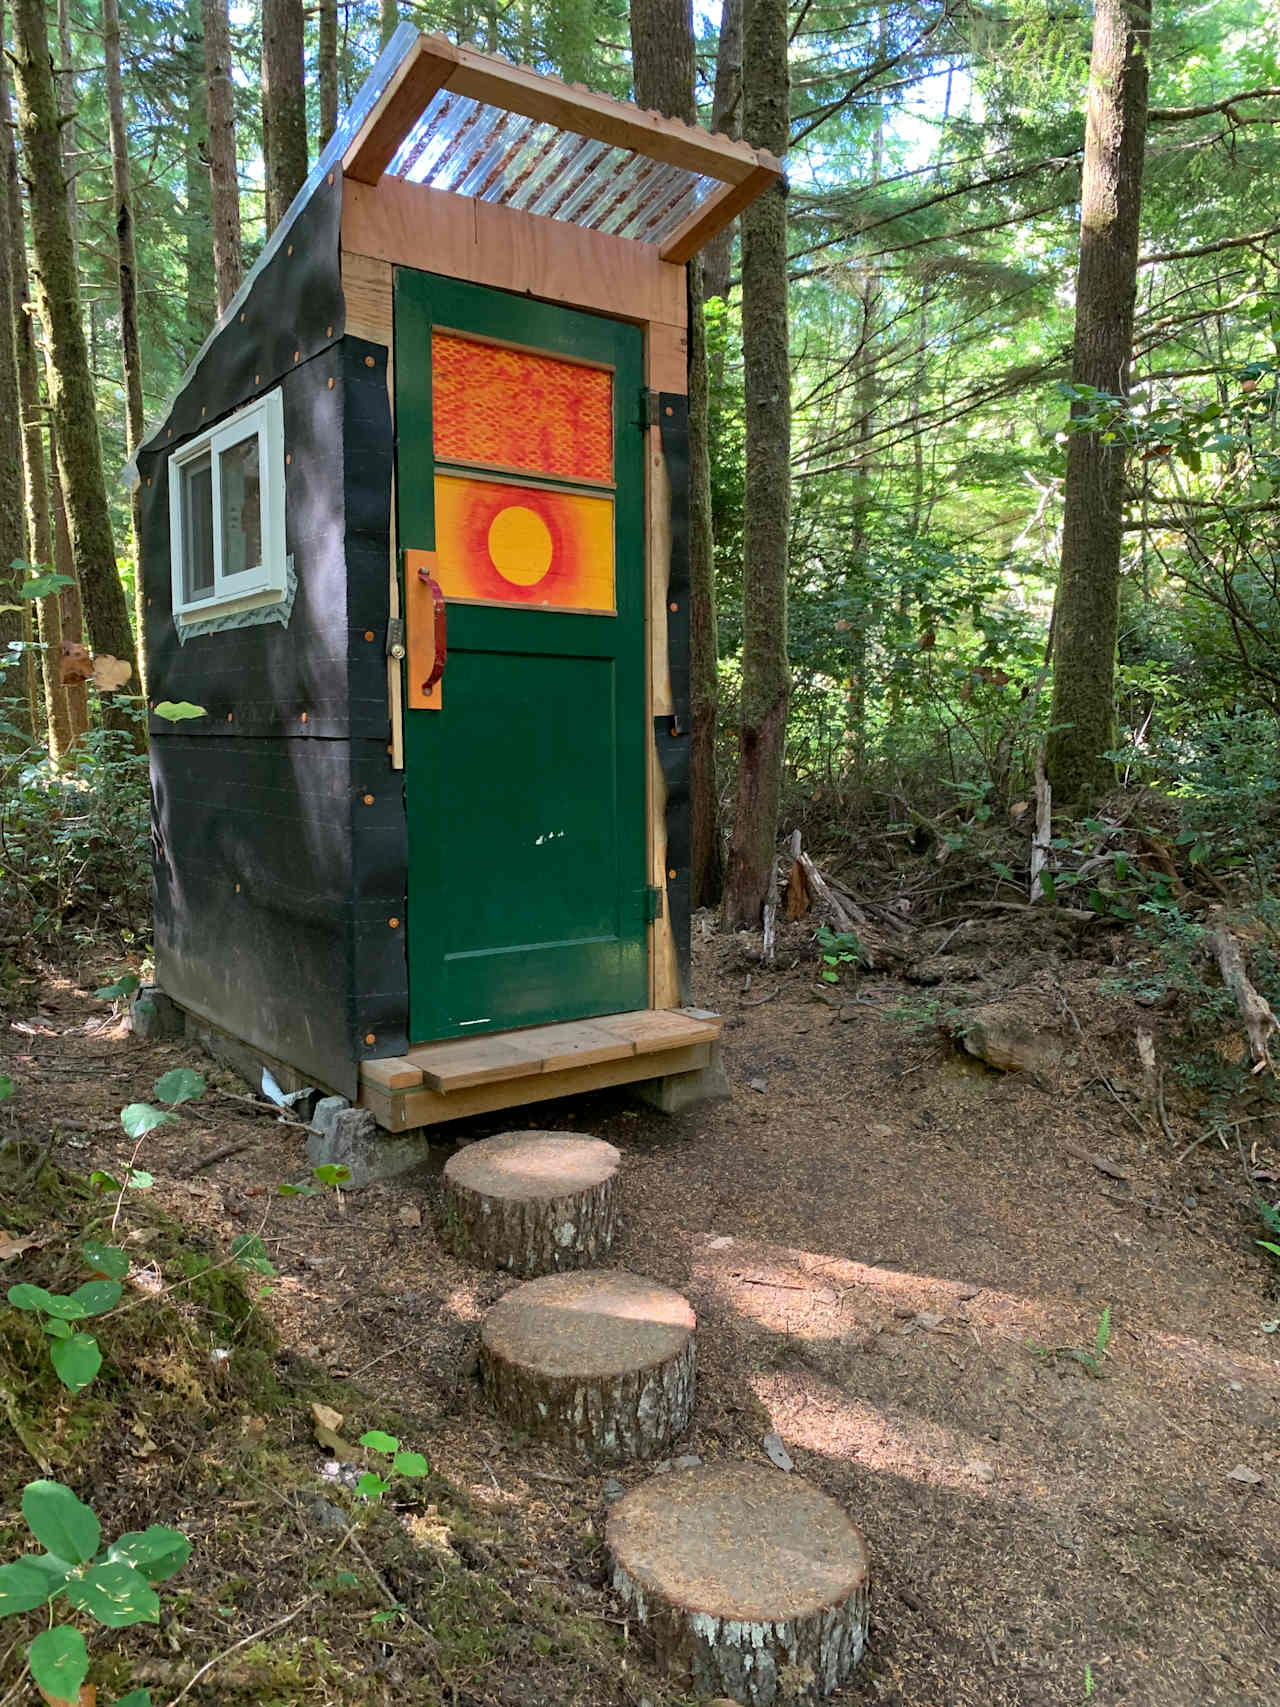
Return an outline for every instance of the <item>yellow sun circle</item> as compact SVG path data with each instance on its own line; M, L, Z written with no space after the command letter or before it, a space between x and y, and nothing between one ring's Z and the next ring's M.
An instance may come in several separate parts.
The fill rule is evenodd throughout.
M509 582L518 586L533 586L545 576L551 564L553 547L551 535L543 519L524 505L511 505L500 511L490 525L487 542L490 558L498 572Z

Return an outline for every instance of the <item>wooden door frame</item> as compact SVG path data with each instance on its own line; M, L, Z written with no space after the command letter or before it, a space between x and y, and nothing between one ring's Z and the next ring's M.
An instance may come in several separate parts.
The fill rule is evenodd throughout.
M663 261L655 248L384 176L373 186L348 178L343 185L341 259L347 334L387 348L387 380L394 420L394 268L402 266L603 314L638 325L644 334L644 374L649 392L687 395L687 310L685 266ZM676 948L667 901L666 787L654 737L654 719L675 711L667 648L667 589L671 550L670 489L658 424L648 428L645 460L646 570L645 632L646 680L647 863L650 881L664 901L648 930L649 1006L670 1009L681 1003ZM400 663L388 660L392 765L403 767L403 715ZM392 616L399 615L399 566L393 500L389 576Z

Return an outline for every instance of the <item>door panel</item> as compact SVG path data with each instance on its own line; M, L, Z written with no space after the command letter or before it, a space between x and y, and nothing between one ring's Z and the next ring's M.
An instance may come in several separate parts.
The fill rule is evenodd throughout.
M448 615L448 655L438 709L405 711L405 778L410 854L407 917L412 1037L421 1041L643 1007L647 1000L645 793L643 436L637 418L642 372L641 335L634 327L403 269L396 276L397 479L400 544L434 552ZM442 389L433 411L433 326ZM582 360L582 385L564 357Z

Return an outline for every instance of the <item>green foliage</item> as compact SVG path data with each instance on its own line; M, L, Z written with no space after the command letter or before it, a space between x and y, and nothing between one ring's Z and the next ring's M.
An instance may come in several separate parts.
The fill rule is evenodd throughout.
M96 1337L72 1326L113 1309L123 1293L119 1278L89 1280L70 1294L54 1294L37 1285L22 1282L8 1288L7 1300L15 1309L34 1314L48 1340L49 1358L61 1384L73 1393L79 1393L92 1382L102 1366L102 1354ZM82 1249L91 1269L122 1276L128 1272L128 1256L123 1250L88 1241Z
M165 721L175 722L198 719L207 715L206 709L187 701L176 702L165 700L157 703L152 709L153 714Z
M1049 1359L1063 1359L1079 1363L1092 1377L1101 1378L1111 1336L1111 1305L1107 1304L1103 1309L1096 1328L1093 1345L1089 1348L1069 1347L1042 1347L1028 1341L1028 1347L1039 1356Z
M189 1068L175 1068L162 1075L155 1083L153 1093L158 1100L168 1105L166 1109L159 1109L148 1103L135 1103L127 1105L121 1112L121 1124L129 1138L140 1139L160 1126L176 1121L174 1109L186 1102L204 1096L205 1080L201 1074ZM133 1183L138 1184L136 1176Z
M857 935L853 931L835 932L825 925L820 925L816 933L822 964L820 975L822 981L838 985L845 970L856 972L857 966L865 951Z
M1272 1237L1268 1239L1257 1240L1256 1243L1274 1257L1280 1260L1280 1203L1270 1204L1263 1199L1255 1199L1255 1206L1265 1228Z
M160 1603L154 1585L168 1580L185 1565L192 1547L183 1533L160 1525L122 1536L104 1550L98 1516L67 1487L53 1480L42 1479L28 1483L22 1494L22 1514L35 1541L46 1550L41 1554L27 1554L0 1568L0 1618L51 1608L59 1598L106 1628L124 1628L141 1622L159 1623ZM90 1670L84 1635L72 1624L51 1625L28 1644L27 1662L33 1680L46 1696L62 1701L76 1701ZM117 1707L150 1707L149 1691L140 1689L122 1700Z
M119 731L93 730L71 751L60 771L27 752L0 758L0 921L9 916L15 929L36 941L53 942L72 926L91 924L99 939L104 928L114 928L132 941L149 918L151 901L149 784L146 758L135 753L129 736Z
M367 1431L359 1437L359 1444L376 1453L390 1457L391 1463L386 1474L370 1471L365 1472L357 1481L356 1492L361 1498L376 1503L393 1487L393 1478L420 1479L430 1472L425 1456L415 1452L401 1449L399 1438L377 1429Z

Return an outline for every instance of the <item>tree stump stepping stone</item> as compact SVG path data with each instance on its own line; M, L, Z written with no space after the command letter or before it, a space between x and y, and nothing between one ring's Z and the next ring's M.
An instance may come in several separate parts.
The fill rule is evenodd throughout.
M778 1707L817 1702L838 1689L853 1672L864 1650L868 1624L869 1559L864 1538L839 1505L798 1476L756 1464L720 1463L655 1476L620 1499L609 1512L605 1532L614 1585L634 1616L650 1628L663 1669L700 1696L728 1696L747 1707Z
M520 1131L504 1133L469 1145L450 1158L444 1170L444 1237L457 1255L522 1276L535 1276L588 1266L608 1257L617 1225L616 1180L621 1161L620 1151L603 1140L562 1132Z
M481 1370L486 1390L499 1413L516 1428L557 1441L603 1463L659 1456L688 1425L693 1405L695 1379L695 1315L685 1297L667 1287L616 1269L543 1276L514 1289L487 1313L481 1330Z

